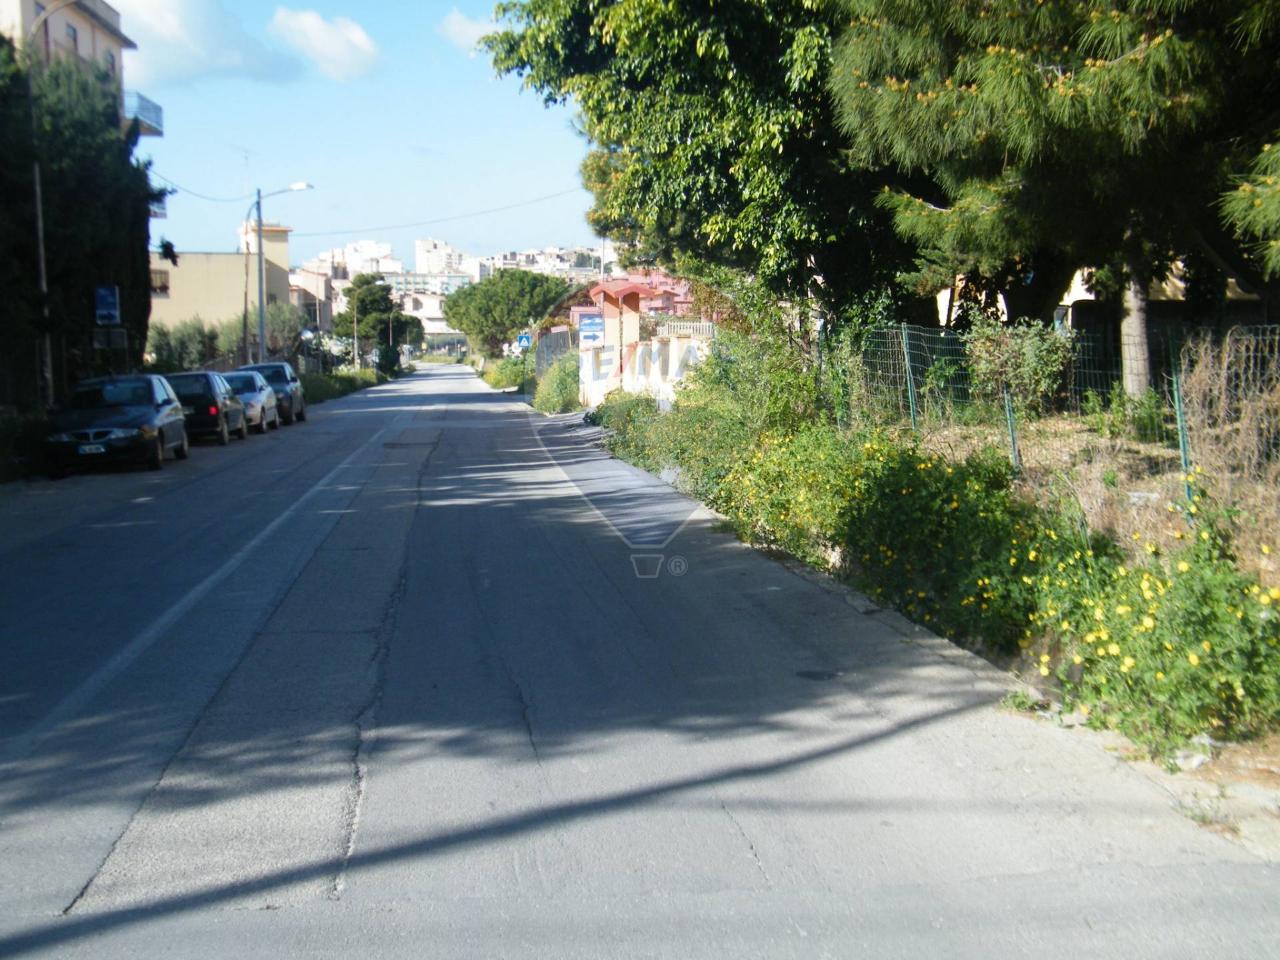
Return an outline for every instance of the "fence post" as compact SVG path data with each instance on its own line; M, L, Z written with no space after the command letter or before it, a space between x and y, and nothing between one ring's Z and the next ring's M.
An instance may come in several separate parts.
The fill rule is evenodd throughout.
M1021 472L1022 464L1018 443L1013 405L1007 386L1002 391L1004 408L1009 436L1011 464L1016 472Z
M1192 485L1188 479L1191 469L1189 446L1189 435L1187 427L1181 388L1180 361L1178 365L1173 366L1172 373L1173 396L1177 427L1180 458L1183 475L1184 494L1189 503L1194 496Z
M917 402L910 350L908 324L900 324L901 340L903 350L906 382L912 430L918 432L918 421Z

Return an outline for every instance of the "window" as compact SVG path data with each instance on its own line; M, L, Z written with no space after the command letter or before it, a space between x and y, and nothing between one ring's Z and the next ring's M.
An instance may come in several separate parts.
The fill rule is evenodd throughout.
M66 23L66 37L73 50L78 51L78 32L76 26L70 23Z
M105 63L109 72L114 76L116 73L116 59L114 53L108 50L105 55Z
M152 269L150 273L151 278L150 283L151 291L152 295L167 296L170 289L168 270Z

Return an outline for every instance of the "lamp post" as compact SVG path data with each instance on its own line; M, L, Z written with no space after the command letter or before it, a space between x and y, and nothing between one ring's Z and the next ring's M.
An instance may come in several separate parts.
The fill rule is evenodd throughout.
M314 189L313 185L307 182L297 182L285 188L264 194L260 188L256 192L255 200L246 212L246 223L250 212L256 210L256 233L258 280L258 363L266 362L265 299L265 264L262 237L263 228L262 211L262 199L290 192L302 191ZM243 334L247 352L248 335L246 314L244 321Z

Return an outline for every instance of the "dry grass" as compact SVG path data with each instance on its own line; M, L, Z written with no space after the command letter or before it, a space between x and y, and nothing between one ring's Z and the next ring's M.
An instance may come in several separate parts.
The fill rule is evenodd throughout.
M1126 546L1135 557L1145 555L1148 543L1163 551L1175 548L1180 525L1167 506L1183 498L1181 465L1178 451L1167 446L1127 439L1100 437L1079 417L1062 415L1022 424L1017 431L1023 470L1018 483L1026 494L1047 505L1061 506L1064 501L1077 506L1090 529L1110 534ZM924 434L925 447L959 459L979 449L994 446L1008 450L1008 431L994 426L949 426Z
M1203 471L1205 487L1216 502L1229 506L1234 512L1232 520L1241 566L1276 583L1280 512L1280 327L1235 329L1219 340L1203 337L1187 345L1182 356L1182 389L1193 463ZM1272 551L1264 554L1264 545Z

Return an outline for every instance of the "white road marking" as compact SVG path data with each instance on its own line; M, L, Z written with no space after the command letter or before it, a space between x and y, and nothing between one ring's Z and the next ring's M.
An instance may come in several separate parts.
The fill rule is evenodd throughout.
M257 548L319 492L329 486L335 478L362 454L377 444L386 432L403 425L394 421L375 434L254 536L220 567L198 584L117 652L31 728L11 740L0 752L0 764L8 764L25 758L35 746L57 727L68 720L186 615L196 605L232 574ZM358 486L343 485L339 490L358 490Z

